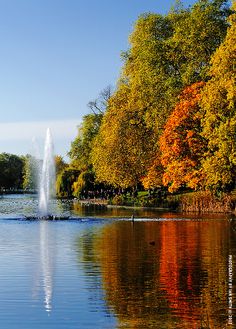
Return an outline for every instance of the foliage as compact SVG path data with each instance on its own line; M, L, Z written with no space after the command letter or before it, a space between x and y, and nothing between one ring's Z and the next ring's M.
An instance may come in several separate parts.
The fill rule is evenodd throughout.
M94 168L98 180L122 187L134 186L141 180L146 188L160 186L163 171L160 160L159 139L163 128L175 104L182 89L191 83L207 79L207 71L211 55L219 45L225 37L227 25L226 18L229 12L227 1L219 0L212 1L200 0L190 9L184 9L181 5L177 6L166 16L151 13L142 15L137 20L130 38L130 49L123 55L124 63L121 76L116 90L110 100L92 150ZM194 183L192 178L191 186L196 186L198 181Z
M204 111L204 117L202 121L203 129L203 135L207 140L208 144L208 148L203 161L203 166L206 176L206 187L215 190L228 190L233 188L235 184L236 170L236 142L235 138L236 134L236 15L235 13L230 16L230 26L228 29L226 39L220 46L215 53L212 59L210 72L211 78L207 83L204 89L201 105ZM234 9L236 9L236 5L234 1Z
M95 187L94 180L95 182L94 173L90 171L84 171L82 172L81 172L76 180L73 184L72 187L73 191L73 195L79 197L83 191L95 190L94 189Z
M24 157L23 177L23 189L26 190L36 190L37 188L39 178L38 176L39 164L39 160L38 160L34 157L28 154Z
M162 153L161 158L161 162L165 169L163 180L164 185L169 186L169 191L173 192L183 186L194 188L198 187L202 179L201 161L205 148L205 143L204 138L200 135L201 131L201 115L199 106L200 92L203 86L203 83L196 83L185 89L180 97L179 101L166 123L164 131L160 139L160 148Z
M1 153L0 156L0 189L18 189L22 188L23 178L23 170L24 160L20 157L19 156L7 153Z
M106 110L107 104L111 96L112 89L109 85L100 93L98 98L88 103L88 107L93 112L83 117L82 122L78 129L78 134L74 141L71 144L71 148L69 154L71 160L70 164L70 168L74 169L79 171L79 175L76 176L76 180L72 182L71 188L74 195L79 196L83 189L88 189L92 185L94 188L94 174L91 153L93 146L94 140L99 130L102 120L104 111Z
M73 189L72 187L75 180L76 182L76 180L79 175L79 171L74 169L66 168L57 176L56 185L56 190L57 196L62 197L72 197L73 195Z
M141 178L141 181L145 189L150 189L155 188L162 185L163 167L161 163L160 156L161 155L157 152L155 155L155 158L151 164L147 169L147 171L146 175Z
M153 137L152 130L146 126L143 114L141 110L129 107L128 98L128 92L127 88L124 84L110 99L108 109L104 116L100 130L95 141L92 153L93 163L98 181L122 187L136 186L146 170L147 164L150 160L153 149Z
M227 28L228 27L227 18L230 13L228 1L224 0L215 0L211 1L205 0L199 0L192 6L191 10L185 10L180 6L170 12L168 16L171 19L173 28L173 35L169 43L171 50L169 53L170 66L175 73L180 78L182 86L186 86L199 81L205 81L207 78L208 69L211 56L219 46L225 37Z
M145 117L149 125L154 126L158 136L167 118L176 102L176 98L182 89L186 86L198 81L205 79L207 70L211 56L224 39L227 27L226 17L228 16L229 12L226 0L218 0L212 1L200 0L190 9L185 9L181 7L174 8L168 15L164 16L152 13L141 15L135 24L134 29L130 37L130 49L126 56L126 58L121 79L129 85L131 92L129 98L133 103L133 108L145 109Z
M68 166L65 161L64 161L62 156L58 155L56 155L55 158L55 163L56 173L56 177L59 174Z
M95 188L96 183L103 183L122 188L134 187L141 182L147 190L164 184L169 186L169 190L173 191L183 186L197 188L203 184L203 179L206 174L207 162L203 162L204 172L202 168L202 157L206 149L205 138L210 146L210 135L205 127L202 135L201 119L203 124L210 122L209 116L203 117L209 110L200 111L199 105L200 91L203 85L209 78L209 67L211 56L224 40L228 25L227 18L230 12L227 0L199 0L191 7L186 9L179 0L167 15L162 15L151 13L141 15L135 23L133 31L130 36L130 48L123 55L124 65L115 91L112 95L110 86L103 90L97 99L89 102L88 106L92 112L84 117L78 131L78 135L71 145L71 149L69 153L71 160L69 167L58 176L58 183L64 194L68 181L71 183L69 194L80 195L84 189ZM234 122L231 117L228 132L224 135L234 135ZM76 179L71 181L69 170L77 170ZM228 89L228 95L233 94L234 86ZM205 90L211 85L209 81ZM214 107L218 102L214 99ZM209 156L208 167L211 160Z
M75 140L72 142L71 147L69 154L71 161L70 166L77 169L81 171L85 171L91 167L91 156L90 156L92 148L94 138L97 134L100 126L103 115L100 113L98 114L92 113L84 116L81 124L78 130L78 134Z

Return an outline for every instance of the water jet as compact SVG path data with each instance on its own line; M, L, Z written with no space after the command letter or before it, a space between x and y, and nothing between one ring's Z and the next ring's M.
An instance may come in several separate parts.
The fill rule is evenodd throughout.
M55 167L54 152L54 148L51 133L48 127L46 134L44 149L44 155L40 173L39 178L39 218L47 219L51 219L51 215L49 209L51 199L55 198L56 193L55 192Z

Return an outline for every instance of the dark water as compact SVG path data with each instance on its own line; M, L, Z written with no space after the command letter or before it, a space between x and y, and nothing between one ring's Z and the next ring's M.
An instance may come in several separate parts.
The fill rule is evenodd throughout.
M197 217L190 219L176 214L140 213L135 222L129 220L130 213L116 210L118 218L103 217L101 211L96 218L94 210L87 218L78 210L73 210L71 204L65 203L60 205L62 213L71 213L74 219L67 221L24 221L20 214L35 211L35 199L19 197L10 197L0 200L0 328L6 329L61 328L102 328L130 328L134 329L159 328L236 328L236 290L236 231L233 223L222 217L201 219Z

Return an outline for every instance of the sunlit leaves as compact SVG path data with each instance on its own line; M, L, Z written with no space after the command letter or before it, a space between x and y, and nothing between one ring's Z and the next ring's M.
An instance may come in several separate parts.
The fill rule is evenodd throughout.
M203 128L203 136L208 140L208 150L203 161L203 165L206 175L206 187L215 189L233 188L235 183L236 167L236 81L236 70L235 66L236 58L236 14L232 14L229 21L231 25L228 30L226 38L214 55L212 59L211 74L211 78L204 89L202 101L202 107L205 112L202 122Z
M123 187L134 186L139 182L145 171L148 163L153 152L153 137L152 130L146 126L143 116L143 112L138 109L133 109L128 99L129 93L128 87L124 85L114 94L109 103L109 108L105 115L98 135L95 142L92 154L94 168L98 180L104 182L114 185Z
M160 139L160 148L162 153L161 158L161 162L165 170L163 177L163 181L164 185L169 186L169 191L174 191L183 186L187 186L193 188L197 188L202 180L201 162L201 158L205 150L205 141L200 134L201 132L201 115L199 106L200 92L203 86L203 83L198 83L186 88L182 94L178 103L173 112L168 119L164 129L164 131Z
M133 31L130 36L130 49L123 54L124 66L115 92L106 99L104 116L100 111L97 101L90 102L90 107L94 113L84 117L77 138L73 143L70 153L73 167L79 169L81 173L75 188L80 189L85 183L83 172L90 171L95 174L97 181L121 187L133 187L142 182L145 188L153 188L162 184L167 185L171 192L185 186L196 189L203 185L203 179L207 171L216 173L213 158L203 163L204 170L202 170L202 160L206 153L206 138L211 153L230 154L227 159L231 164L235 163L234 149L229 147L235 132L234 117L228 115L228 110L232 112L235 107L235 79L230 72L235 69L235 35L231 42L233 46L221 45L217 52L223 54L222 58L218 55L214 56L213 65L209 73L210 58L225 38L229 11L227 0L199 0L191 8L185 9L180 2L166 15L150 13L142 15L135 22ZM199 101L201 97L202 81L209 80L209 74L213 77L204 89L205 101L202 102L204 110L200 110ZM224 171L221 175L225 182L230 180ZM201 135L202 123L205 131ZM225 166L221 162L221 171ZM220 146L215 145L220 141Z
M76 138L71 145L71 149L69 155L72 161L71 166L79 170L87 170L91 165L91 160L90 155L92 147L93 139L97 134L102 120L103 114L99 113L93 113L84 116L81 124L78 129L78 134Z
M226 17L229 15L228 1L224 0L206 1L208 0L200 0L194 4L191 10L185 11L181 10L172 12L168 15L171 19L173 23L173 36L170 40L170 46L173 50L170 54L172 61L172 66L177 68L182 81L183 86L189 85L194 82L204 80L206 79L211 56L224 39L226 33L227 25Z

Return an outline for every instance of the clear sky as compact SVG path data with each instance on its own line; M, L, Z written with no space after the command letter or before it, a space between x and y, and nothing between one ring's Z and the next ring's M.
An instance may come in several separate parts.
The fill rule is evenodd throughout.
M30 152L32 138L37 138L42 145L46 128L50 126L54 137L55 153L65 156L77 131L76 127L84 114L88 113L87 103L96 98L102 89L109 85L115 86L121 67L120 53L128 48L128 37L132 30L133 24L140 14L146 12L167 13L175 0L121 0L117 1L105 0L0 0L0 137L0 152L5 152L23 155ZM194 0L182 1L187 6L193 4Z

